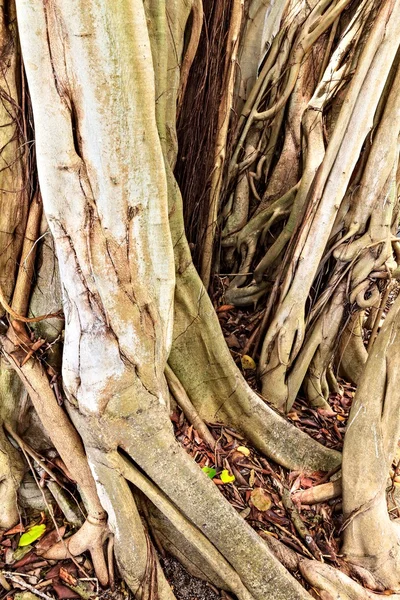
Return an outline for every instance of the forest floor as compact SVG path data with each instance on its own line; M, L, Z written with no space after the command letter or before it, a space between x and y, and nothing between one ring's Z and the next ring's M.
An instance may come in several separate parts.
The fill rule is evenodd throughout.
M217 423L207 423L216 443L216 450L210 449L179 409L175 407L172 417L177 440L212 480L231 504L263 538L273 537L302 556L319 560L345 570L346 566L340 555L340 540L342 521L340 488L339 473L315 473L290 472L267 460L234 430ZM118 583L114 591L100 589L89 557L84 555L74 560L59 561L45 560L41 556L57 539L57 527L63 536L68 536L73 530L58 506L45 491L48 474L35 471L38 486L31 478L36 490L35 509L22 506L20 524L8 531L0 531L0 583L4 588L0 595L0 600L33 600L38 597L47 600L83 599L120 600L131 598L131 593L123 583ZM334 415L320 409L311 409L300 395L287 417L295 425L326 446L341 450L349 412L355 391L353 387L342 381L343 395L333 394L329 400ZM262 319L262 310L244 310L221 304L219 297L216 302L219 319L228 345L233 357L251 386L257 391L257 384L252 354L256 356L257 335ZM160 559L177 600L208 600L229 599L229 595L188 574L179 562L171 556L161 554ZM52 457L42 456L42 460L56 473L70 495L74 495L75 489L60 461ZM314 503L307 491L329 482L333 489L330 500ZM294 574L315 598L320 598L301 577L298 571ZM400 489L395 472L393 478L393 497ZM49 513L50 504L53 508L53 517ZM400 515L394 501L396 516Z

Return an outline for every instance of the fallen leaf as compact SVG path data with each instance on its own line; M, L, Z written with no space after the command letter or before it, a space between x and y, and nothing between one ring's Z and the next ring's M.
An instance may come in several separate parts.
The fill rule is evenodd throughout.
M226 338L226 342L228 346L228 347L233 348L239 349L242 347L241 346L235 334L233 333L232 333Z
M253 370L256 368L256 364L252 357L247 355L243 355L241 358L241 364L243 369L246 370Z
M66 528L67 527L63 526L58 528L58 531L54 529L44 536L38 543L35 548L35 552L38 554L42 554L48 550L56 543L61 540L65 533Z
M19 569L26 566L31 564L40 560L40 557L32 551L30 551L22 558L13 564L13 568L15 569ZM26 549L28 547L24 547L24 548L19 550L21 553L21 551Z
M235 481L235 476L230 474L228 470L226 469L225 469L221 472L220 477L221 481L225 484Z
M296 411L292 411L288 413L287 412L287 417L294 421L299 421L299 417L297 412Z
M42 524L40 525L36 525L28 529L21 537L18 544L19 547L23 547L29 545L38 539L43 535L46 530L46 524Z
M235 306L230 304L226 304L228 305L223 305L218 308L216 312L218 313L225 312L229 311L235 308Z
M213 468L206 466L205 465L202 469L203 472L211 479L213 479L214 478L216 474L216 470Z
M27 545L23 547L18 547L13 553L12 557L13 561L21 561L26 555L30 553L32 549L32 545Z
M249 486L252 487L254 486L255 480L255 473L254 469L251 469L249 479Z
M247 457L250 456L250 452L249 448L248 448L244 446L240 446L236 448L236 451L241 453L242 454Z
M11 547L12 543L11 539L9 538L5 539L5 540L1 542L1 546L6 547Z
M21 533L25 531L25 530L24 526L20 523L19 524L4 533L4 535L12 535L16 533Z
M324 417L331 417L338 416L332 409L318 408L317 410L318 414ZM341 420L340 418L339 420Z
M266 491L259 487L256 487L251 493L251 501L254 507L261 511L265 511L269 510L272 505L272 501L270 495Z

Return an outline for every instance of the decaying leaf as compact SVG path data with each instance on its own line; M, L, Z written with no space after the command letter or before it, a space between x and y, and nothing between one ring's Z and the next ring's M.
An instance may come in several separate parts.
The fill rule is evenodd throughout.
M5 532L4 534L5 536L10 535L12 535L16 533L21 533L25 531L25 529L21 522L19 524Z
M243 355L241 358L241 364L243 369L246 370L251 370L256 369L256 364L252 357L247 355Z
M270 495L263 489L257 486L251 493L251 501L254 507L261 511L265 511L269 509L272 505L272 501Z
M48 550L61 539L65 533L66 528L67 527L63 526L58 528L58 531L54 529L42 538L38 543L35 548L36 554L43 554Z

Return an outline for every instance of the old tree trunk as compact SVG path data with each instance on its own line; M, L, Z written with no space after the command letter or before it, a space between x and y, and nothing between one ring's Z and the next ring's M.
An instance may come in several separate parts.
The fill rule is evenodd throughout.
M19 495L28 475L46 467L43 452L60 458L78 487L87 516L75 534L47 550L46 558L61 558L89 551L100 583L106 586L112 576L106 550L113 545L119 572L137 597L174 598L154 551L153 539L177 555L188 568L243 600L326 598L376 598L374 590L400 592L400 532L386 505L387 482L400 434L398 391L400 383L400 300L395 301L381 325L386 302L400 272L400 244L397 240L400 112L400 3L395 0L117 0L5 0L1 5L1 93L0 298L3 316L0 323L0 527L8 528L19 522ZM334 472L342 465L343 514L343 554L348 564L347 575L323 562L303 558L276 544L272 548L256 533L175 439L169 412L176 402L213 450L219 450L205 423L219 421L237 430L249 444L287 470ZM289 411L300 389L310 405L332 414L329 393L340 393L339 376L357 385L342 456L313 440L280 414ZM231 357L207 292L223 280L225 302L261 311L246 350L257 362L261 396L251 389ZM49 484L61 504L62 489L50 474ZM286 567L310 583L308 592ZM368 584L369 591L348 576L349 572ZM195 270L186 234L202 277Z

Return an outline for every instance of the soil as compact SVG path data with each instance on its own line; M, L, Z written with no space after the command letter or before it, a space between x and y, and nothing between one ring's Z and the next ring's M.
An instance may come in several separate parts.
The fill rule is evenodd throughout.
M220 594L207 583L202 580L192 576L185 569L178 560L171 556L160 560L168 581L174 593L177 600L220 600Z

